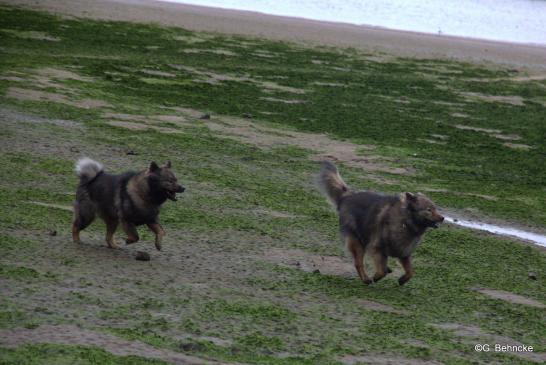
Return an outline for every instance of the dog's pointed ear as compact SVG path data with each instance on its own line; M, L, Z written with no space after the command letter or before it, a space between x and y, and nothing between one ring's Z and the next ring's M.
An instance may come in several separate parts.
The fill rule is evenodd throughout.
M171 168L172 165L170 160L168 160L165 165L164 167L169 168Z
M417 200L417 196L410 192L406 192L405 195L407 201L410 202L415 202Z
M155 161L152 161L149 166L148 168L148 172L151 173L155 172L155 171L159 170L159 167Z

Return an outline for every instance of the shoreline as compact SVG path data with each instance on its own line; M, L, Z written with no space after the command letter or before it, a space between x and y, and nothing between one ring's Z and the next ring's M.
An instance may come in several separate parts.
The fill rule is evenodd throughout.
M492 39L443 33L428 32L389 27L378 25L340 21L334 20L317 19L300 16L268 13L261 11L230 8L218 6L201 5L185 3L180 3L173 0L148 0L163 3L167 3L214 10L242 12L258 16L273 17L289 19L294 21L323 23L325 25L353 26L369 30L390 31L398 33L407 33L419 36L443 38L457 40L464 40L505 45L526 46L542 48L546 48L546 43L521 42L506 40Z
M193 31L209 32L299 43L309 46L321 46L347 48L356 48L364 52L383 53L397 57L436 58L483 64L494 67L505 67L522 69L533 73L546 71L546 46L531 44L514 43L398 30L373 26L315 20L311 19L272 15L256 12L185 4L162 1L130 0L96 0L92 2L81 0L45 0L38 2L31 0L0 0L1 5L13 5L31 9L45 11L60 15L103 20L154 23L164 26L179 27Z

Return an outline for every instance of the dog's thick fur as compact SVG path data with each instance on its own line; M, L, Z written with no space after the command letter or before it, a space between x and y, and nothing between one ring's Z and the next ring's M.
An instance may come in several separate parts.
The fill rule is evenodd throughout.
M394 196L384 195L372 192L354 192L350 190L339 174L337 169L331 162L323 161L317 181L323 193L337 210L339 217L340 230L349 251L353 257L356 270L362 281L366 284L378 281L391 272L387 265L388 256L398 258L406 273L398 279L400 285L406 283L414 274L411 262L411 255L417 247L422 236L429 227L435 227L445 219L438 212L433 202L420 193L414 194L407 192ZM375 268L375 274L371 280L366 273L363 260L366 253L372 256Z
M80 242L80 232L93 222L97 214L107 225L106 240L109 247L118 248L113 235L120 223L127 236L126 244L138 242L139 238L136 227L145 223L155 235L155 247L161 251L161 241L165 233L158 220L160 206L168 199L176 201L176 193L181 193L186 189L177 183L176 177L172 171L170 162L160 168L154 161L149 165L148 169L140 172L129 172L119 175L105 173L101 164L88 158L83 158L76 163L75 170L80 180L76 193L76 199L74 205L74 217L72 225L72 234L74 242Z

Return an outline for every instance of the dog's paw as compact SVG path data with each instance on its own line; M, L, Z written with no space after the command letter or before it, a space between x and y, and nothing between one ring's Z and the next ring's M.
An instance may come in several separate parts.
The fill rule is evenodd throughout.
M373 278L373 282L377 282L384 278L385 277L385 273L384 275L376 274L375 274Z
M409 281L410 278L405 275L401 276L398 280L399 285L401 286L405 284L405 283Z
M369 279L371 278L367 278L362 280L365 285L369 285L373 283L373 280Z
M116 239L112 237L111 238L106 240L106 243L109 248L114 249L118 249L121 247L118 244Z
M158 251L161 251L162 247L163 246L159 243L155 243L155 246Z

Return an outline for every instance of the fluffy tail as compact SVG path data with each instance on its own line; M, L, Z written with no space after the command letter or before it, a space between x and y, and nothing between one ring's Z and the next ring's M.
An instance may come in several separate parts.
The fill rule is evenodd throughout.
M103 171L103 165L98 162L86 157L81 159L76 162L75 167L75 171L77 175L80 179L82 183L87 183L94 179L97 175Z
M317 183L321 191L327 198L331 204L337 208L342 197L350 193L349 189L347 185L340 176L338 171L334 164L328 161L323 161L321 164L321 169L317 177Z

